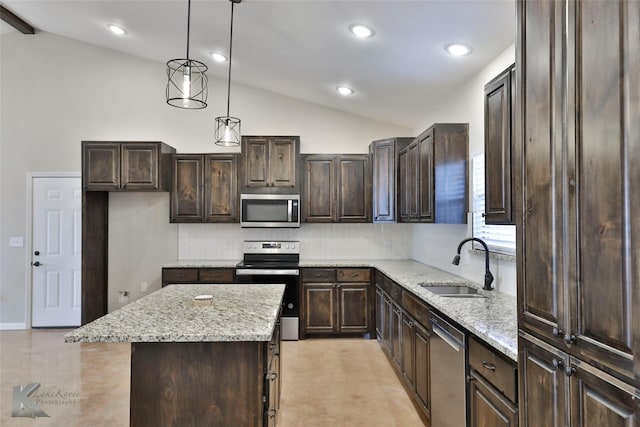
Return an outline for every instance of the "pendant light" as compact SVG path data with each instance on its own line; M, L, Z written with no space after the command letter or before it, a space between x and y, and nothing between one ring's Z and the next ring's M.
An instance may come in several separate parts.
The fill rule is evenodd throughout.
M189 109L202 109L207 107L207 99L208 93L206 72L208 68L204 63L189 58L190 30L190 20L191 0L188 0L187 39L186 59L172 59L167 62L167 71L168 81L166 89L166 101L169 105L180 108Z
M240 119L229 115L230 99L231 72L232 56L233 24L234 6L235 2L240 4L241 0L230 0L231 4L231 16L230 33L229 56L228 84L227 103L227 111L226 116L220 116L215 118L215 144L223 146L239 146L241 137L241 123Z

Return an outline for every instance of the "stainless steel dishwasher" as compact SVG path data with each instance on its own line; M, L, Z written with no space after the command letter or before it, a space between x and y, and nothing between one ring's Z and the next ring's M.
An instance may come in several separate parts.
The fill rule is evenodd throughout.
M433 333L430 339L431 407L431 427L466 427L466 362L466 338L464 333L431 311L430 318Z

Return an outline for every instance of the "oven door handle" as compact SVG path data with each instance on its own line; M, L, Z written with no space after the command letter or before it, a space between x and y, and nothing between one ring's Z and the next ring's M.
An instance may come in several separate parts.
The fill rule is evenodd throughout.
M236 269L235 271L236 275L240 276L253 275L278 275L299 276L299 270L295 269L248 269Z

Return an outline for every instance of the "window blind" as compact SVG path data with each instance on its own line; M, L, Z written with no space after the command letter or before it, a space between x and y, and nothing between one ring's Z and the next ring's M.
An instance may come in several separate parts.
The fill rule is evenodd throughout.
M485 169L484 154L480 154L472 159L473 199L473 236L484 240L492 251L515 255L516 237L516 227L512 225L487 225L482 214L485 209ZM478 249L482 249L481 245L474 243L474 248Z

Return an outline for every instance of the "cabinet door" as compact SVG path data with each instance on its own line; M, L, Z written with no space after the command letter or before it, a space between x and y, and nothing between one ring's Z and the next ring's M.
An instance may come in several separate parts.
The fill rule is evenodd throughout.
M398 189L399 197L399 220L405 222L409 220L410 179L409 166L409 154L408 147L400 152L399 157L398 171L399 175L399 185Z
M408 153L408 183L409 187L408 198L408 216L410 221L417 221L420 214L420 207L421 199L420 194L421 184L419 181L421 171L420 164L419 143L414 143L409 146Z
M369 155L338 155L336 167L338 176L336 182L337 204L337 216L336 220L339 222L370 222L371 214L371 197L369 163Z
M518 427L517 409L494 388L472 372L469 382L469 405L470 427Z
M490 224L514 224L512 213L512 164L511 160L512 128L512 67L510 67L485 86L484 103L485 134L484 138L485 160L485 223Z
M569 402L569 387L568 378L565 374L564 368L568 363L568 357L557 349L536 340L536 344L528 339L520 337L518 345L519 349L519 361L518 365L519 377L520 427L567 427L569 420L568 408Z
M572 358L572 365L573 371L570 384L571 390L571 427L620 427L637 426L640 421L640 403L636 396L640 391L590 366Z
M376 286L376 332L377 340L382 344L384 332L384 326L385 320L384 316L385 312L384 307L384 293L380 287Z
M401 310L397 304L393 303L391 307L391 316L389 324L391 344L392 359L398 369L399 369L401 365L402 351L401 347L402 343L402 317Z
M335 284L331 283L321 284L322 283L303 284L304 300L304 306L305 328L307 334L318 333L330 333L336 331L336 316L337 310L336 305L336 289Z
M203 156L199 155L176 155L173 160L172 177L172 188L170 196L171 200L171 213L170 218L171 222L201 222L203 219Z
M83 182L83 188L87 190L107 191L120 189L120 154L121 144L117 143L95 143L85 142L82 144L83 150L83 170L82 174Z
M159 171L158 167L159 163L160 148L159 144L150 144L122 143L121 147L122 169L122 177L121 185L123 190L154 190L160 187Z
M335 190L336 186L335 181L336 178L334 156L314 155L303 155L305 179L304 183L303 208L304 216L303 220L306 222L333 222L335 219Z
M369 297L369 283L337 283L338 293L338 331L346 333L366 333L369 329Z
M408 316L403 312L402 315L402 359L401 370L403 379L408 385L411 391L415 391L414 382L414 344L414 320Z
M384 294L384 317L385 321L384 326L384 330L385 332L383 336L384 340L384 346L390 354L392 350L392 339L393 333L391 329L392 306L392 301L388 294Z
M244 164L244 174L243 187L265 187L270 186L269 171L269 140L264 137L242 137L242 152Z
M296 160L297 152L296 147L298 143L295 139L289 138L279 138L275 137L270 140L269 149L269 186L273 187L288 188L296 187L297 182L296 175Z
M206 155L204 159L205 164L204 171L205 176L204 197L205 203L204 216L204 220L208 222L238 222L238 198L237 175L238 168L237 159L237 155L229 154L231 155Z
M571 115L568 150L569 235L576 244L571 244L570 281L571 326L568 334L577 337L570 351L640 385L640 250L640 199L638 190L640 181L640 66L640 1L618 1L596 2L569 2L570 33L574 39L568 52L569 78L572 83L569 99L576 103L576 114ZM607 60L598 56L599 52L607 52Z
M434 219L436 223L459 224L467 224L469 184L468 186L468 124L438 124L433 127L433 177Z
M524 157L521 188L524 207L523 215L518 216L518 230L522 237L517 241L519 327L533 330L560 344L567 326L564 275L567 267L563 249L566 232L563 219L562 177L563 173L562 122L561 110L562 66L563 2L518 1L517 5L520 25L518 32L519 62L516 66L519 78L522 107L519 141L524 145L520 148ZM523 28L536 29L525 35Z
M417 149L418 158L417 169L418 174L415 179L418 185L417 192L418 212L417 216L421 222L435 222L434 203L434 185L433 181L434 175L434 171L433 138L432 132L427 132L418 138Z
M372 161L373 217L373 222L391 222L396 220L396 202L395 145L394 140L390 140L378 141L372 143L371 148Z
M413 332L414 378L415 392L422 410L430 417L430 369L429 346L429 332L417 323L414 323Z

